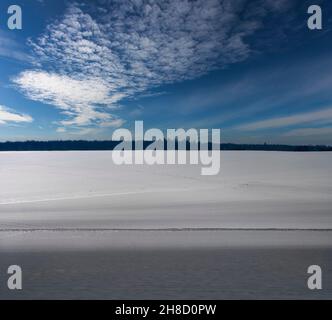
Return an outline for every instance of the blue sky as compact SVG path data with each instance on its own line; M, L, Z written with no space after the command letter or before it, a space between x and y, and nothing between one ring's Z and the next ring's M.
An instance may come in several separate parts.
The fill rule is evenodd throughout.
M145 128L221 128L223 142L253 143L332 144L332 45L331 41L332 13L330 0L315 0L323 9L323 29L314 31L307 28L307 8L312 2L300 0L204 0L189 1L169 0L162 1L146 0L118 1L110 0L90 1L36 0L15 1L23 10L23 30L11 30L7 28L7 8L13 1L2 0L0 4L0 140L53 139L110 139L114 129L118 127L132 128L135 120L144 120Z

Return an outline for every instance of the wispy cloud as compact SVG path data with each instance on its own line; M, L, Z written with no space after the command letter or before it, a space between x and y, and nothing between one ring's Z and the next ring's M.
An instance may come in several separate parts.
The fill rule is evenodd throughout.
M33 57L30 55L24 52L24 48L12 37L7 34L9 33L6 33L0 30L0 57L7 58L5 59L15 60L25 64L28 64L33 63Z
M246 39L262 26L263 19L270 12L280 11L285 5L285 1L256 1L213 0L181 1L176 0L154 1L137 0L131 1L106 1L102 0L91 5L88 1L83 5L75 4L70 6L62 18L48 26L46 32L36 40L30 42L36 58L41 65L41 69L26 71L18 75L14 80L15 84L31 99L51 104L59 108L66 117L61 126L88 126L92 124L106 125L122 122L114 114L114 107L119 105L122 99L129 98L158 86L199 77L215 69L222 68L230 64L245 60L251 54L251 48ZM245 6L247 14L243 17L242 10ZM256 10L258 3L261 10Z
M291 137L298 137L315 136L319 135L326 136L331 136L332 134L332 127L320 127L318 128L305 128L295 129L287 132L282 136Z
M31 116L24 114L19 113L5 106L0 105L0 126L1 124L16 123L23 123L32 122L33 120Z
M302 113L297 114L289 116L280 117L276 117L260 121L257 121L235 127L235 129L248 131L255 130L267 129L284 127L301 124L308 123L313 123L318 122L322 123L332 121L332 108L323 109L318 111Z

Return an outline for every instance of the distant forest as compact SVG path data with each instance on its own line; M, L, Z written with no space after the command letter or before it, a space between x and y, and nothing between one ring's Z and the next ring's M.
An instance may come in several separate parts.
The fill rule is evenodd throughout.
M120 143L120 141L109 141L111 140L99 141L73 140L60 140L58 141L35 141L13 142L0 142L0 151L63 151L96 150L113 150L116 145ZM221 150L240 150L273 151L293 151L297 152L312 151L332 151L332 146L318 145L290 145L266 144L244 144L224 143L220 145ZM144 149L152 143L152 141L144 141L143 146ZM175 149L178 150L178 144L176 141L175 145ZM189 151L189 144L187 141L186 148ZM209 148L210 150L212 146L210 143ZM133 150L134 148L134 141L133 143Z

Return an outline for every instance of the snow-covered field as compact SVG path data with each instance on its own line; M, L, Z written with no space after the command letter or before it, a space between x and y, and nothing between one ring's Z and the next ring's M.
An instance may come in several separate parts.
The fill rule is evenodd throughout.
M144 165L118 166L113 164L110 151L78 152L0 152L0 270L10 263L25 264L30 276L26 282L30 287L15 295L0 285L0 297L81 298L214 298L269 297L273 298L312 297L305 285L307 265L319 263L332 270L332 153L242 152L221 152L221 173L216 176L200 176L200 165ZM327 287L317 297L330 298L332 290L332 272L326 277ZM134 275L142 270L139 276L148 279L143 285ZM159 281L165 276L169 287ZM236 279L236 284L229 284L229 278ZM82 288L76 290L70 280ZM101 281L100 274L110 282Z

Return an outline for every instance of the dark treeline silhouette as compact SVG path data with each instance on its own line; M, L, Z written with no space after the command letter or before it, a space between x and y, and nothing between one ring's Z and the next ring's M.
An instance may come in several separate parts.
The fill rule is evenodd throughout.
M58 151L93 150L113 150L115 146L121 142L108 140L102 141L98 140L94 141L78 140L59 140L57 141L34 141L12 142L8 141L6 142L0 142L0 151ZM318 145L295 145L263 144L244 144L224 143L220 145L221 150L242 150L265 151L309 151L332 151L332 146ZM144 149L150 145L153 141L143 141L143 147ZM179 150L179 144L176 140L174 149ZM189 151L190 147L188 140L186 143L186 149ZM167 150L167 144L165 140L164 145L164 149ZM210 150L212 146L210 142L208 147ZM133 141L133 150L135 144Z
M224 143L226 144L221 144L221 149L224 150L243 150L266 151L295 151L299 152L310 151L332 151L332 146L318 145L290 145L268 144L242 144Z

